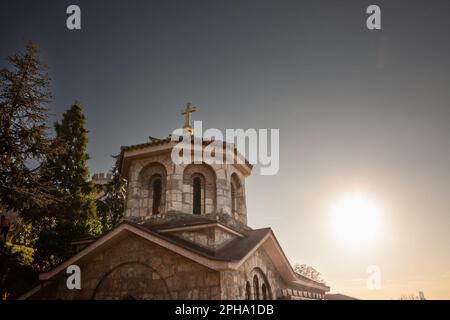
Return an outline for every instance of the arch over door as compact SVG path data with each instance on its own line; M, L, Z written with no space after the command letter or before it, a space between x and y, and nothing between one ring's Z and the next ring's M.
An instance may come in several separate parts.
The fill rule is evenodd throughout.
M129 299L129 297L139 300L151 300L156 299L160 300L167 299L172 299L167 284L158 272L150 266L144 263L138 262L126 262L116 266L104 274L98 283L92 295L92 299L100 300L121 299Z

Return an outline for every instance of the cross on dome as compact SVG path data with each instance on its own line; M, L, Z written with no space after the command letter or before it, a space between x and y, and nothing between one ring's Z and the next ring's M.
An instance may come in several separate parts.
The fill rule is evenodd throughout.
M191 104L192 103L187 103L185 108L183 109L181 114L185 116L185 123L183 129L190 134L192 134L193 130L191 124L191 116L193 112L197 111L196 107Z

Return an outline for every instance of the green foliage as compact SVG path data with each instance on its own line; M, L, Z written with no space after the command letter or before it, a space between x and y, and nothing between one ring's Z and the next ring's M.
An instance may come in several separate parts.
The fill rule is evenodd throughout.
M118 168L120 167L119 161L120 157L116 156L116 162L111 172L113 177L111 182L104 186L98 186L97 195L98 193L97 206L97 213L102 225L102 232L106 232L112 229L121 221L125 207L125 180L120 176Z
M36 232L31 223L26 222L25 220L19 217L14 224L13 223L9 231L9 235L12 243L23 246L28 247L33 247L38 239Z
M61 122L55 122L56 137L52 143L53 150L59 150L51 155L45 165L45 180L51 180L55 188L54 196L58 201L47 207L44 217L37 214L33 215L32 224L38 235L38 240L35 245L37 249L35 257L36 263L41 270L46 270L61 262L72 254L71 241L83 237L97 235L101 230L101 225L96 215L96 205L94 197L94 185L89 179L89 174L86 162L89 158L87 152L87 131L85 127L85 117L79 103L75 102L63 115Z
M8 298L15 298L29 289L33 285L37 285L37 273L32 266L33 258L33 249L25 246L6 243L0 243L0 297L6 297L12 295Z
M63 150L53 160L51 164L53 171L53 179L57 184L58 190L60 197L66 200L58 205L60 220L71 225L72 231L76 233L80 236L85 235L94 235L100 233L100 225L96 217L95 188L93 182L89 180L89 171L86 163L89 158L87 151L87 146L88 140L85 125L86 120L80 105L77 101L71 108L64 113L61 123L55 123L56 138L54 143Z
M75 102L63 115L62 120L54 124L55 138L51 140L47 135L47 105L51 97L49 86L50 80L45 71L45 66L38 60L37 49L32 43L27 43L25 54L17 54L9 58L10 69L0 69L0 209L14 209L21 216L12 227L9 234L12 243L0 244L0 295L11 294L16 297L36 284L38 272L50 270L73 254L71 243L77 239L96 235L115 226L121 218L124 203L123 182L117 172L117 166L113 169L114 179L106 188L104 200L97 202L102 208L100 212L102 220L98 220L95 196L95 187L89 179L87 163L89 158L87 153L88 133L86 129L86 119L79 103Z
M24 265L31 266L33 262L34 249L33 248L22 245L10 244L12 256L13 255L17 255L18 259L16 260L22 265Z
M64 261L64 258L71 254L71 250L70 241L77 236L73 231L70 224L67 224L63 222L59 222L54 218L47 218L37 221L33 224L33 228L38 235L38 238L34 246L36 248L34 265L37 270L42 271L47 271Z

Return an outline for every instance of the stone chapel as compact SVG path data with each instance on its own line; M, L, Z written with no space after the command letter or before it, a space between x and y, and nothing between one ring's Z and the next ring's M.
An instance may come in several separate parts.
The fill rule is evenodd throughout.
M253 168L249 163L215 165L202 164L175 165L171 159L171 152L176 143L169 137L163 139L152 139L146 143L122 147L120 154L120 174L127 180L127 198L123 221L111 231L98 238L80 240L73 244L78 249L72 257L54 269L39 276L40 284L22 296L22 299L235 299L261 300L282 299L323 299L329 287L322 283L310 279L296 273L286 257L271 228L252 229L247 223L245 182ZM79 266L81 273L81 289L67 289L67 268L72 265ZM189 104L183 113L186 117L185 130L191 133L190 117L195 108Z

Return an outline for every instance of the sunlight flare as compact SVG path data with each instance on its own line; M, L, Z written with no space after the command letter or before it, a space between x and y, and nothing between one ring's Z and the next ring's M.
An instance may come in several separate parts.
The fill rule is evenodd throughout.
M380 240L382 228L382 219L381 210L374 200L363 194L359 193L347 195L339 199L331 208L331 213L330 226L334 235L345 245L350 247L366 248L375 244Z

